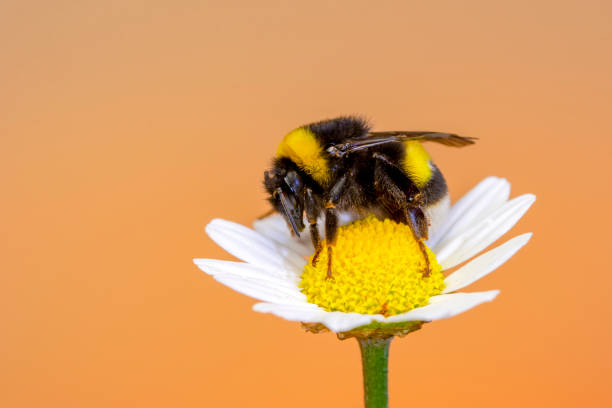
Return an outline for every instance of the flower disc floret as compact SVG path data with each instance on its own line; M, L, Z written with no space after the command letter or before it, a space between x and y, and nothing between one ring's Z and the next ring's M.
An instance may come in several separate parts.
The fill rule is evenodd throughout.
M340 228L333 252L332 279L327 279L328 256L326 242L323 242L323 250L314 266L312 256L304 269L299 287L306 296L308 302L316 304L328 311L351 312L366 314L381 314L388 316L400 314L419 307L427 305L430 297L441 293L444 288L444 276L433 252L426 250L430 265L430 274L425 278L424 273L426 264L419 246L409 226L389 220L378 220L374 215L347 225Z

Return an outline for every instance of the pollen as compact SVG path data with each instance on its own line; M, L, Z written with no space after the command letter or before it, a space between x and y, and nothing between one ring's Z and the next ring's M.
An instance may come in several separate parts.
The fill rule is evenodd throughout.
M427 305L430 297L441 293L444 288L444 279L441 266L437 263L435 254L427 248L426 250L430 265L430 274L425 278L424 273L426 264L418 243L414 237L409 226L389 220L378 220L374 215L339 228L337 242L333 250L332 267L332 278L327 279L328 256L325 241L315 266L312 255L303 272L299 286L309 302L318 305L327 311L352 312L367 314L381 314L388 316L404 313L415 308Z

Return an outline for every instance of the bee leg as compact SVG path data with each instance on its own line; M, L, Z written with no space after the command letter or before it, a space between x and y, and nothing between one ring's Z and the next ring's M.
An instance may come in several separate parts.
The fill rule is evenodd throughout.
M318 259L323 248L321 244L318 227L316 222L312 224L310 224L310 230L311 238L313 245L315 249L315 252L312 259L312 264L314 267L318 263Z
M383 154L376 152L372 154L376 161L375 176L377 170L379 175L375 180L382 180L389 185L394 185L393 189L399 200L401 200L403 209L403 203L408 202L413 206L419 206L424 205L424 195L421 191L410 178L406 176L403 170L393 163ZM399 190L399 194L396 190Z
M338 227L338 213L334 203L330 202L326 204L326 213L325 226L327 247L328 265L326 280L332 278L332 258L333 248L336 244Z
M332 260L333 248L336 244L338 227L338 211L336 207L344 191L348 175L353 173L351 171L350 173L346 173L334 184L330 190L328 200L325 205L326 216L325 219L325 229L327 246L328 264L327 276L326 279L332 278Z
M374 169L374 187L379 198L379 202L382 206L392 217L396 221L404 223L409 223L404 210L408 208L409 204L409 200L405 191L408 188L412 189L417 188L403 172L392 163L383 155L375 152L372 156L376 159ZM400 188L398 181L407 186L404 189ZM395 176L396 180L391 176Z
M428 240L428 228L429 224L426 216L422 209L418 207L413 207L408 209L408 213L413 227L418 237L423 240Z
M320 211L317 207L317 203L310 188L305 188L305 211L307 219L309 223L310 229L310 233L315 252L312 260L312 264L316 265L319 256L322 250L322 246L319 234L317 223L317 218Z
M392 163L383 155L375 152L372 156L376 159L374 172L375 176L375 186L376 190L379 195L381 203L394 220L408 225L409 226L414 238L417 242L425 263L423 276L428 277L430 273L430 263L428 258L424 241L427 237L427 220L423 212L413 201L408 199L406 192L402 190L394 180L388 170L391 169L396 177L400 177L404 173L397 173L396 166ZM415 197L419 198L418 188L406 177L407 189L411 198Z
M417 242L418 242L421 253L425 262L425 267L423 273L423 277L429 277L429 276L431 272L430 261L426 251L426 247L423 239L418 239L417 237ZM416 238L416 235L413 227L411 225L411 229Z
M425 266L423 274L423 277L429 277L430 273L431 273L431 269L429 257L427 256L426 247L423 240L421 239L422 240L418 240L418 242L423 258L425 262Z
M426 247L424 241L427 240L428 231L427 229L428 225L426 217L423 212L418 206L413 208L405 208L404 213L404 219L405 217L415 239L418 243L425 262L425 269L423 273L423 277L428 277L431 271L429 257L427 256Z

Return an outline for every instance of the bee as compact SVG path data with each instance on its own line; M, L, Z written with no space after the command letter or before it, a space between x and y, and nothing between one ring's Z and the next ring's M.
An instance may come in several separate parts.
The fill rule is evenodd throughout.
M454 147L460 147L473 144L475 139L447 133L424 131L391 131L373 132L366 121L358 117L347 116L313 123L296 128L287 134L279 145L271 169L264 172L264 186L273 209L283 216L293 234L299 236L305 228L304 217L309 225L310 236L315 250L312 262L316 264L323 248L317 222L324 215L324 228L328 255L327 278L332 278L333 260L333 249L336 242L340 215L343 211L356 219L372 214L381 219L387 218L409 226L419 246L425 260L424 277L430 274L429 261L425 251L425 245L430 229L430 220L438 218L448 210L450 203L446 182L441 172L420 143L430 141Z

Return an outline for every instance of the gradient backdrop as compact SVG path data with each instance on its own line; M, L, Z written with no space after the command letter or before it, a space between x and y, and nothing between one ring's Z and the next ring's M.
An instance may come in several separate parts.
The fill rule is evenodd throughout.
M308 6L283 2L41 1L4 2L0 7L1 266L0 279L0 407L361 407L361 365L356 342L302 332L298 324L250 311L254 301L218 284L191 264L194 257L231 258L204 234L204 225L217 216L248 224L267 209L260 181L279 140L288 130L308 122L347 113L365 113L379 129L433 129L480 137L478 145L461 150L429 145L456 199L488 174L508 177L513 196L533 191L539 200L508 236L534 231L534 239L516 257L470 290L502 289L499 299L453 319L436 322L391 345L390 388L393 407L610 406L612 279L607 261L610 254L612 149L612 4L608 1L539 1L483 2L308 2Z

